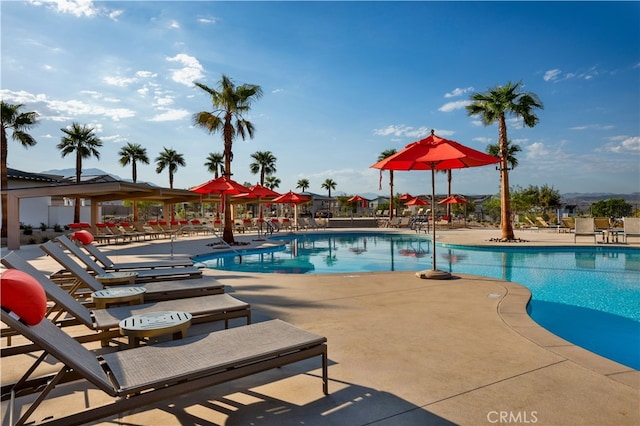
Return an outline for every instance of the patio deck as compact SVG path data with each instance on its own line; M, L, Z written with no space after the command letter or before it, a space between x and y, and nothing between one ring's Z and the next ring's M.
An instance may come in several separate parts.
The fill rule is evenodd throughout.
M319 425L389 425L534 423L541 425L640 425L640 373L576 347L536 325L524 311L529 292L522 286L490 278L462 275L447 281L422 280L407 272L322 275L264 275L208 270L204 274L216 276L233 296L252 304L254 322L276 317L328 338L330 396L322 396L317 364L304 362L207 389L108 420L102 424ZM116 262L169 258L170 245L166 240L104 247ZM92 389L71 384L66 396L45 402L42 408L58 415L73 406L100 403L103 395ZM497 229L457 229L439 231L439 239L450 243L497 245L488 239L500 236ZM573 235L544 230L516 232L529 245L573 245ZM173 253L177 257L212 252L210 237L194 236L174 241ZM59 268L35 246L23 246L19 253L41 269L51 272ZM29 357L2 359L2 383L15 377ZM190 333L221 326L202 324L191 328ZM251 235L235 236L254 245L270 243L253 241ZM6 403L2 404L3 424L7 424Z

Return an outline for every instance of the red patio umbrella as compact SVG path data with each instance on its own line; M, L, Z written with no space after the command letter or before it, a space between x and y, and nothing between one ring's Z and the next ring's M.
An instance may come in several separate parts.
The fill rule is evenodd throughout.
M461 197L456 195L452 195L438 202L438 204L468 204L467 200Z
M290 191L280 196L273 199L272 202L275 203L294 204L294 225L297 230L297 204L305 202L310 201L309 197L299 194L295 193L290 190Z
M410 200L404 203L405 206L423 205L427 205L428 203L428 202L423 200L418 197L415 197Z
M397 153L382 160L370 167L379 169L407 171L412 170L431 170L432 178L432 212L435 212L435 171L488 165L498 163L500 159L465 146L455 141L449 140L436 136L433 129L431 135L419 141L413 142ZM434 225L432 238L433 250L432 270L419 274L426 278L442 279L450 278L450 273L436 270L436 233Z
M202 194L219 194L222 196L221 203L224 206L224 196L229 195L249 192L250 189L225 176L223 176L213 179L190 189L190 191ZM232 223L231 212L224 211L224 224L223 239L225 234L230 235L230 241L224 240L228 242L233 242Z
M256 199L259 205L262 200L271 200L279 196L282 195L260 184L256 184L250 188L248 192L240 194L235 196L234 199L241 199L247 201L250 199ZM262 218L262 207L260 207L259 218Z
M409 200L414 198L416 197L414 197L408 193L404 193L406 194L401 195L398 199L402 201Z
M359 195L354 195L356 196L353 196L346 201L351 202L357 202L366 201L368 200Z

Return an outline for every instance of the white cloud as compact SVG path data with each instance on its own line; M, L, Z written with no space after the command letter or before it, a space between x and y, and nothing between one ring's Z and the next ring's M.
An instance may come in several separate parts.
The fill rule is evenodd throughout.
M551 81L556 80L558 76L561 72L561 70L557 69L554 69L546 71L543 77L544 81Z
M128 85L137 81L135 78L119 77L112 77L108 76L103 79L105 83L109 84L110 85L121 87L127 87Z
M136 77L141 78L155 78L157 75L157 73L154 73L150 71L146 71L140 70L142 71L137 71L135 74Z
M374 129L374 134L380 136L389 136L391 135L399 137L403 137L422 138L430 133L430 129L426 127L414 128L410 126L402 125L390 125L385 128L381 129Z
M465 108L465 107L471 103L471 101L469 100L465 100L463 101L459 101L449 102L440 107L438 110L444 112L450 112L456 110Z
M459 88L454 89L451 93L446 93L444 97L447 98L460 96L466 93L474 91L474 87L468 87L463 89Z
M165 106L170 105L174 103L173 97L169 96L156 96L154 106Z
M640 153L640 136L630 137L623 137L613 138L615 142L606 145L605 149L611 152L618 153Z
M29 0L30 3L35 6L44 6L57 12L57 13L68 14L78 17L86 17L91 18L102 15L107 16L111 19L116 20L118 16L122 14L122 10L110 10L103 7L97 7L92 0Z
M215 24L217 21L213 18L200 18L197 20L199 23L206 24Z
M180 25L177 21L173 20L169 23L169 28L172 29L180 29Z
M185 54L178 54L173 57L167 57L166 60L172 62L178 62L182 64L184 68L176 69L172 69L172 79L177 82L189 86L193 86L193 82L203 77L203 67L196 58Z
M590 124L592 125L577 126L571 127L570 130L611 130L615 127L611 125L609 125Z
M548 158L550 151L545 147L543 143L540 142L536 142L524 148L525 149L527 158L532 159L544 158Z
M157 122L172 121L181 120L190 115L190 114L187 110L181 109L158 108L159 111L165 111L153 117L148 121Z

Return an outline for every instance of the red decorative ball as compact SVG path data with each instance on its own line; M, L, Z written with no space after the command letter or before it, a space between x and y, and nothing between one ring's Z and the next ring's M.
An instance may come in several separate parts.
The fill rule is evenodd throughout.
M28 274L19 270L13 269L8 269L0 277L0 294L1 306L17 315L23 322L29 325L36 325L44 318L47 307L47 299L45 291L35 278Z
M89 231L83 230L79 231L77 231L72 234L71 239L80 241L82 244L87 245L91 244L94 240L94 237Z

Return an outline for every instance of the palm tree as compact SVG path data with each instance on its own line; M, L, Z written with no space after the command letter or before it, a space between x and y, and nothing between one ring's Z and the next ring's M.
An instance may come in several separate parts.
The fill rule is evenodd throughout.
M304 178L299 180L298 180L296 188L299 189L301 189L301 192L305 192L310 186L310 183L308 179Z
M328 191L328 197L331 198L331 191L336 189L337 183L333 180L329 178L328 178L321 184L321 188L329 190ZM331 212L332 203L330 199L329 202L329 212Z
M265 186L272 190L279 187L281 180L278 178L274 176L267 176L265 179Z
M254 134L254 125L243 116L250 110L252 100L262 97L262 90L260 86L247 84L236 86L227 76L223 74L216 90L197 82L193 83L210 95L214 111L204 111L196 113L193 118L195 125L203 128L210 133L220 131L223 137L224 145L224 176L231 178L231 163L233 158L232 147L233 141L238 135L244 140L247 134L252 138ZM225 206L223 240L230 244L234 242L230 202L229 197L224 197Z
M270 151L264 151L262 152L258 151L250 156L255 160L250 165L250 170L252 174L260 174L260 184L264 186L265 177L277 172L275 164L277 159Z
M221 153L209 153L207 160L204 164L208 171L214 174L214 178L217 179L220 173L224 173L224 165L223 167L224 159L224 155Z
M75 153L76 157L76 183L81 183L82 164L82 160L93 156L100 160L100 153L97 148L102 147L102 142L94 133L94 128L74 122L70 127L60 129L66 135L61 138L61 142L56 146L61 152L63 158L70 154ZM80 197L76 197L75 201L74 216L74 223L80 222Z
M499 132L501 187L501 225L502 239L511 240L515 238L511 221L508 169L508 139L506 121L506 115L514 116L523 120L523 124L528 127L534 127L540 119L534 114L534 109L538 108L542 109L543 105L534 93L520 91L521 82L514 84L510 81L504 86L498 86L484 93L473 93L470 98L471 102L466 108L470 116L479 115L485 126L498 122Z
M121 148L118 154L120 157L119 162L123 167L132 164L132 179L133 183L137 183L137 163L149 164L149 160L146 149L139 144L127 143L128 144ZM137 202L134 199L132 204L133 208L133 220L134 222L138 220Z
M521 147L516 144L511 144L511 140L507 142L507 146L508 144L507 153L507 163L509 167L509 171L515 169L519 163L516 157L516 154L522 151ZM487 153L495 157L500 157L500 148L499 144L489 144L486 149Z
M0 157L0 188L5 189L8 187L7 159L8 149L7 130L10 129L12 133L11 138L19 143L26 148L33 146L38 142L26 131L38 124L38 114L35 112L22 112L23 104L10 104L0 101L1 138ZM2 211L2 218L0 236L6 239L8 222L7 197L6 192L3 192L1 197Z
M178 169L178 167L185 167L186 165L183 155L178 153L174 150L163 147L164 151L161 152L158 157L155 158L156 166L156 173L160 174L165 168L168 169L169 175L169 182L170 188L173 188L174 176ZM170 220L174 220L174 210L172 205L170 209Z
M394 185L394 171L390 169L389 172L390 182L389 180L390 190L389 213L389 220L393 219L393 215L394 209L393 205ZM381 153L378 157L378 161L381 161L397 153L396 149L387 149ZM380 190L381 188L381 181L382 177L380 177ZM382 170L379 171L382 173Z

